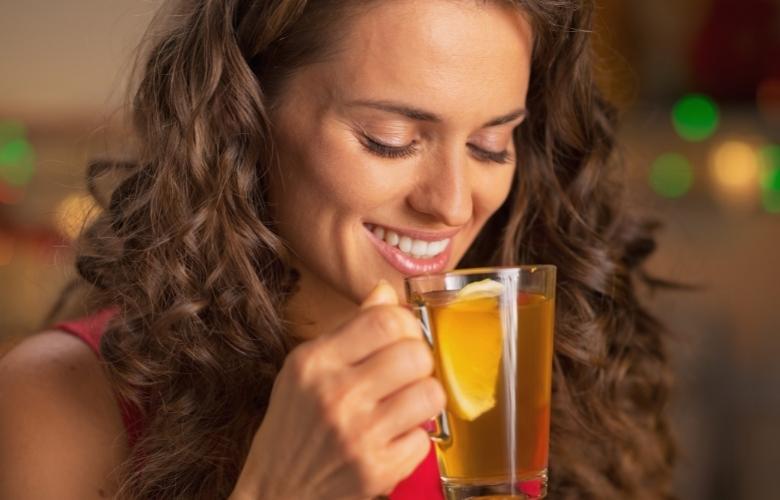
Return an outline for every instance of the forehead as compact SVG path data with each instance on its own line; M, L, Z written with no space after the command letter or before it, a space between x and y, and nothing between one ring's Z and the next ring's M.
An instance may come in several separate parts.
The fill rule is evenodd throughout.
M520 11L499 2L440 0L395 0L376 3L352 19L334 57L325 63L317 65L318 80L332 86L330 94L339 94L346 99L365 98L399 99L447 116L447 112L462 112L464 105L498 115L524 103L529 78L532 38L530 26Z

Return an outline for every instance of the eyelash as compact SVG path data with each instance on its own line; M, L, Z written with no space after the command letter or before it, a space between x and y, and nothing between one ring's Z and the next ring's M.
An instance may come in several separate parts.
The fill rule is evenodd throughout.
M404 158L409 157L416 153L417 149L413 144L408 146L400 147L387 146L374 140L368 136L364 135L364 146L368 151L383 157L390 158ZM469 146L477 157L479 161L503 164L511 163L511 154L506 150L498 153L484 150L469 144Z
M418 150L413 144L408 146L400 147L387 146L372 139L368 136L364 135L365 142L364 145L369 151L383 157L390 158L403 158L411 156Z

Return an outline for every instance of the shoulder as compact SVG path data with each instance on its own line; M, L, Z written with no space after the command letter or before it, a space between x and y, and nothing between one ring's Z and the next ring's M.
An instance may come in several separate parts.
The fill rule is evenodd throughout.
M109 497L115 488L114 470L128 454L126 436L118 406L100 361L88 345L76 337L57 331L47 331L27 338L0 359L0 498L79 498L84 499Z

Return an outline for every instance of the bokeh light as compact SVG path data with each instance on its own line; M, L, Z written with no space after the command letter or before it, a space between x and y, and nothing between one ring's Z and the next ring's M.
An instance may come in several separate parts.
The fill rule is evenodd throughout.
M759 161L761 170L760 175L760 182L762 190L762 204L767 212L774 213L780 213L780 145L772 145L762 147L759 153Z
M23 186L29 182L33 174L34 168L34 154L31 145L23 138L16 138L0 144L0 177L8 184L15 186Z
M710 159L710 171L717 191L726 201L744 205L744 202L755 200L759 190L759 176L760 170L757 152L750 144L737 140L729 140L718 145L713 149Z
M17 203L22 199L24 192L21 188L27 184L33 176L35 156L32 147L25 137L26 132L23 124L13 121L0 121L0 203L9 204Z
M80 194L72 194L63 199L59 204L55 213L55 224L58 231L64 236L71 240L75 239L78 236L85 224L88 224L98 213L98 209L91 196Z
M690 94L681 98L675 105L672 112L672 120L674 127L677 132L683 139L691 141L701 141L711 136L717 129L719 122L719 110L717 104L709 97L702 94Z
M657 158L651 166L649 179L652 189L661 196L668 198L678 198L686 194L690 189L693 183L694 178L693 169L690 163L685 156L677 153L666 153Z

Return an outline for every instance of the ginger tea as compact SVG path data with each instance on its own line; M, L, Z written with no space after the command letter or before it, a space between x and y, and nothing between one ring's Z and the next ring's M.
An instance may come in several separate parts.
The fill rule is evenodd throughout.
M547 468L550 419L550 401L554 316L554 300L541 294L516 292L517 308L502 306L501 301L508 299L506 294L492 294L483 287L478 292L465 295L448 291L431 292L423 296L429 330L433 337L436 373L444 385L448 398L446 416L450 438L436 443L440 472L446 482L491 484L506 481L508 477L516 484L525 480L541 479L544 489Z

